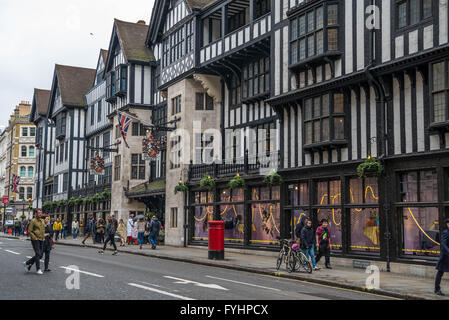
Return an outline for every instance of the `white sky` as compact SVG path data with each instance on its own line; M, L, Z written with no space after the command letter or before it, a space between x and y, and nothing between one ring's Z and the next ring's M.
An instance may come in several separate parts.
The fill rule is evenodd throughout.
M34 88L46 89L50 90L55 63L60 64L91 68L96 68L100 48L108 49L114 18L127 21L136 22L144 19L148 25L155 0L0 0L0 130L6 126L10 115L13 110L22 100L31 102Z

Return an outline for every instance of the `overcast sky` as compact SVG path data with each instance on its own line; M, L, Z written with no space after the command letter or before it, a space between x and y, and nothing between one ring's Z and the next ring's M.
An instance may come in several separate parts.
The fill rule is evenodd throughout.
M114 18L134 22L144 20L149 23L154 0L4 0L0 0L0 129L7 125L9 116L17 104L23 100L32 102L33 88L50 89L55 63L60 64L91 68L95 68L100 48L108 49Z

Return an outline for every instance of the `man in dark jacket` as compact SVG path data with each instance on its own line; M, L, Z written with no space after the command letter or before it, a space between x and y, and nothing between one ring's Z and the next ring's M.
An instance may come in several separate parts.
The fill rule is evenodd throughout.
M50 253L52 249L53 230L50 223L50 218L48 215L45 219L45 226L46 224L45 231L45 238L43 246L43 251L45 255L44 264L44 272L50 272L51 270L49 269Z
M159 221L156 216L153 216L151 221L150 224L150 240L152 247L153 250L155 250L157 245L157 241L161 227L161 223Z
M449 272L449 219L446 219L444 222L446 228L443 232L441 237L441 241L440 258L436 268L438 271L436 278L435 285L435 294L442 296L445 296L441 291L441 281L443 276L445 272Z
M44 222L41 217L42 217L42 213L41 209L36 211L36 216L31 222L29 228L29 233L35 255L29 260L25 264L25 269L28 273L34 263L36 266L37 274L42 275L43 273L40 268L40 259L42 258L43 244L45 237L45 226Z
M301 232L305 225L306 221L308 218L306 216L302 216L300 219L300 220L296 226L295 227L295 235L297 239L300 239L301 237Z
M92 216L89 221L87 227L87 234L84 239L83 238L82 244L85 245L85 241L90 237L92 237L93 243L95 245L94 227L94 217Z
M115 251L114 251L113 255L117 255L118 254L117 247L115 243L115 239L116 227L117 229L115 222L112 217L108 217L107 221L108 220L106 228L106 239L104 243L103 250L98 251L100 254L104 254L104 252L106 249L108 242L109 244L110 241L113 246Z
M300 235L301 243L301 249L308 259L311 259L314 270L319 270L316 265L315 254L315 237L314 231L312 225L312 221L309 219L307 219L304 226L301 231L301 237Z

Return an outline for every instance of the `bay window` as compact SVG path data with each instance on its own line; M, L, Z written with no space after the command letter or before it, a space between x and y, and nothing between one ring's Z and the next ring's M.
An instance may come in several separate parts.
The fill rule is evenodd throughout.
M243 99L251 98L252 97L269 93L270 89L270 57L265 57L250 63L243 68Z
M338 13L339 8L337 4L323 4L323 5L312 9L292 18L290 24L290 64L294 65L306 59L312 58L327 52L339 50L338 31L339 24Z

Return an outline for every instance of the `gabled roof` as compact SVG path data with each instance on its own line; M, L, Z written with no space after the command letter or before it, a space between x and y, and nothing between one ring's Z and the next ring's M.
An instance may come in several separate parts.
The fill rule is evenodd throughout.
M154 43L157 39L159 34L163 28L166 21L170 5L170 0L157 0L153 8L150 24L146 41L147 47ZM220 0L184 0L187 6L191 11L204 9L210 5L219 1Z
M145 45L145 41L148 30L148 25L136 23L127 22L116 19L114 21L114 26L122 49L126 60L128 61L145 62L147 63L155 60L154 56L151 50Z
M96 69L91 69L60 65L56 64L55 67L47 117L51 118L53 115L53 107L58 87L60 92L62 104L67 107L84 107L86 104L85 95L91 88L94 79L96 75Z
M41 116L45 116L47 115L50 97L51 91L49 90L44 90L35 88L34 90L34 94L30 116L30 122L34 122L36 120Z
M106 65L106 63L108 55L108 50L102 49L101 48L100 53L101 55L103 60L104 68Z

